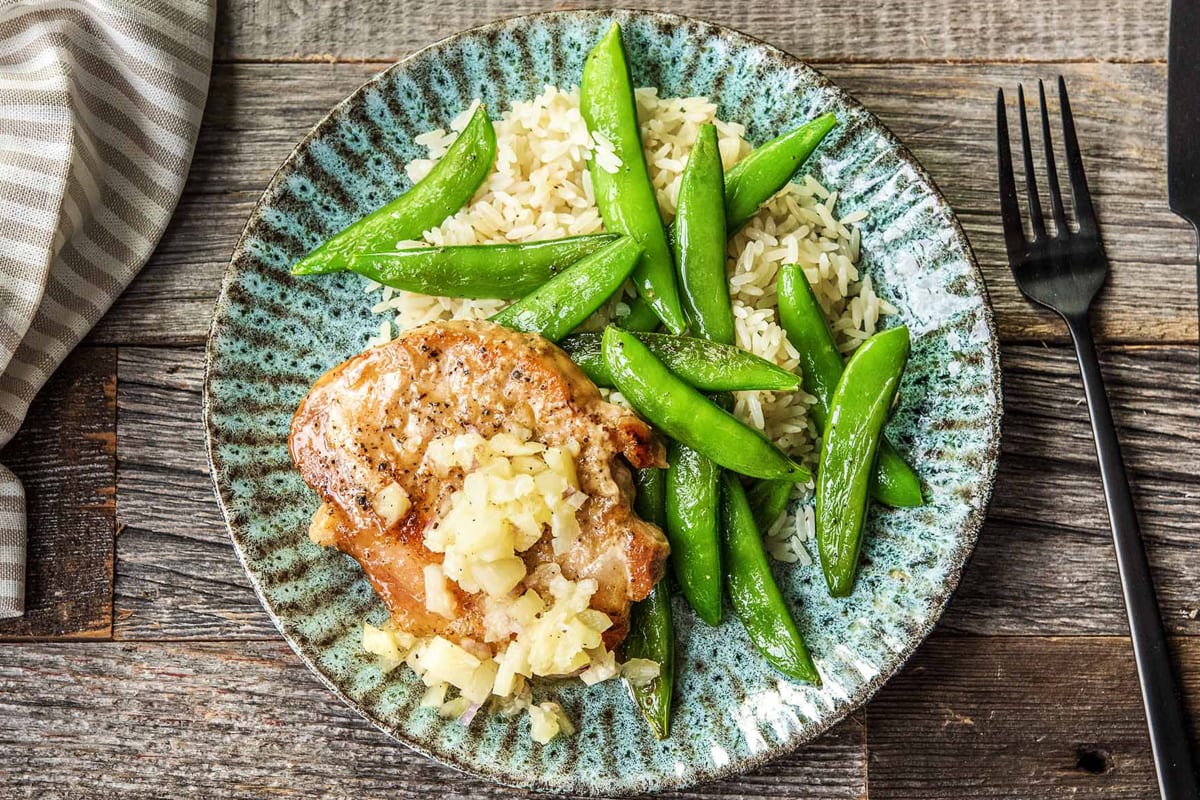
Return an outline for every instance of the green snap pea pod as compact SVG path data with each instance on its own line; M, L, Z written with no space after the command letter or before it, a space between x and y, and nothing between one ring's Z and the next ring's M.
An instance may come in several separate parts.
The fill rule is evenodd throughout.
M735 346L712 343L698 338L651 333L636 333L637 338L673 373L698 390L708 392L753 390L794 391L800 387L800 378L792 372ZM602 334L587 332L566 336L558 344L597 386L610 388L615 385L602 352Z
M725 267L725 244L723 171L714 125L701 126L682 176L676 218L672 237L684 308L691 330L701 339L731 346L734 340L734 328ZM671 441L668 453L667 500L668 536L671 540L676 577L685 595L700 618L711 626L719 625L723 614L720 527L720 467L706 456L683 443ZM727 407L730 399L723 396L721 406Z
M734 344L734 322L726 272L726 239L723 171L716 130L712 124L701 126L681 178L673 237L674 250L678 269L681 299L693 335L723 344Z
M682 443L670 439L668 446L668 464L666 487L667 534L672 546L672 560L676 577L684 595L702 620L713 627L719 625L723 617L722 586L723 576L720 537L720 467L707 457ZM717 406L727 411L731 408L734 399L727 391L710 398Z
M780 322L791 342L799 352L805 390L818 400L810 409L810 414L819 430L824 430L835 388L845 366L818 302L800 265L785 265L780 270L777 285ZM895 507L915 507L924 503L919 477L885 438L881 440L871 488L872 496L884 504Z
M666 488L666 470L653 468L635 470L634 475L636 490L634 510L640 518L665 530L666 524L665 498Z
M586 58L581 82L580 109L589 131L606 140L621 163L615 172L610 172L593 157L589 168L597 204L607 230L634 236L645 251L633 275L638 292L672 333L682 333L686 325L676 286L673 261L659 213L655 191L649 177L642 147L631 78L622 43L620 27L615 22Z
M722 573L719 522L719 479L721 470L714 462L692 449L673 440L668 445L668 467L666 481L666 532L671 545L671 561L682 592L701 619L709 625L718 626L722 618Z
M816 536L821 563L831 595L837 598L851 594L860 551L870 482L881 432L892 405L909 351L909 331L902 326L876 334L864 342L849 359L834 391L821 450L816 487Z
M657 330L662 324L655 312L641 296L636 296L627 302L629 310L627 314L615 316L614 323L627 330L643 332L649 332Z
M753 511L755 524L763 531L768 530L785 511L793 489L793 483L786 481L755 481L747 492Z
M669 736L672 693L674 684L674 635L669 591L665 581L660 581L645 599L633 605L630 618L630 630L625 640L623 654L625 659L642 658L657 662L660 670L659 676L640 686L625 680L628 691L657 738L661 741Z
M752 477L806 481L812 477L807 469L792 461L762 435L716 405L671 372L634 334L610 325L604 332L602 342L605 359L616 386L633 407L670 437L689 446L723 467Z
M560 339L580 324L620 287L633 269L643 249L632 237L622 237L614 242L584 258L534 291L492 317L491 321L519 331L537 333L552 341Z
M670 716L674 679L674 634L669 592L665 579L659 582L645 599L633 605L630 616L630 629L623 646L623 660L641 658L658 662L660 670L658 677L642 685L625 682L631 696L658 739L666 739L670 732ZM640 518L665 528L664 494L666 471L658 469L643 469L634 473L637 490L635 509Z
M480 106L461 133L427 175L403 194L343 230L325 242L293 267L293 274L319 274L345 270L348 257L356 254L394 250L397 241L420 238L423 232L440 224L466 204L492 168L496 153L496 141L494 129L484 107Z
M726 234L731 237L758 211L759 207L786 186L799 168L836 124L835 114L827 113L760 146L724 173L724 185ZM671 238L675 223L672 224Z
M833 113L827 113L756 148L727 171L724 176L725 190L726 225L729 236L741 228L758 210L760 206L782 189L835 125L837 120Z
M833 114L826 114L765 144L748 155L723 177L727 235L732 235L768 200L788 183L799 167L837 122ZM651 331L658 327L660 321L642 298L638 297L629 303L630 313L614 321L624 329L637 331ZM670 226L668 238L674 241L676 222Z
M398 289L429 295L470 298L516 298L530 293L579 260L619 238L617 234L595 234L526 243L412 248L383 253L355 255L348 259L347 268L378 283Z
M742 485L736 476L726 473L721 478L722 498L722 539L728 578L728 592L734 608L752 642L769 663L789 677L819 685L821 679L770 569L761 536Z

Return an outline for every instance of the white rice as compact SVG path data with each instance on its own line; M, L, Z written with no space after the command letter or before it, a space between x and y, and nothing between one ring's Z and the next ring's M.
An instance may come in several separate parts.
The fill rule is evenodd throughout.
M841 351L849 352L876 330L880 317L897 311L875 295L869 278L858 275L860 235L856 226L868 216L862 209L840 218L836 214L837 196L808 175L773 197L729 242L728 263L737 345L795 372L799 357L778 323L775 283L781 264L801 264L827 316ZM535 100L515 103L495 122L497 156L495 168L466 207L423 235L421 241L398 242L397 247L474 244L549 239L603 231L587 167L589 157L611 172L621 165L609 142L590 136L579 110L579 89L564 91L548 86ZM752 150L741 125L716 118L716 105L704 97L660 98L652 87L636 90L645 156L664 221L673 220L682 172L700 124L716 124L722 161L727 169ZM734 412L741 420L763 431L789 454L814 468L819 452L816 431L806 412L815 399L803 392L737 392ZM374 312L387 316L372 344L389 340L395 332L436 320L488 318L509 301L441 298L399 291L368 282ZM803 502L795 515L785 515L767 530L767 550L778 560L812 563L804 544L813 538L812 508ZM411 162L406 169L413 182L425 176L465 126L475 105L452 120L451 131L433 130L415 140L428 148L428 158ZM598 327L615 311L619 298L600 311L589 327ZM803 500L811 500L811 486L798 488Z

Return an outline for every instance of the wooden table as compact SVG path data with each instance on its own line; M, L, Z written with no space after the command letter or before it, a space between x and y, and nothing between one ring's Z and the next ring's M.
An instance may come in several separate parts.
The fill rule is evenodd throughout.
M641 1L739 28L808 60L870 107L911 147L956 207L987 276L1003 343L1005 435L995 499L977 550L945 619L911 662L868 706L819 741L754 773L696 789L689 797L946 798L1148 798L1157 794L1079 375L1062 325L1021 300L1005 267L994 186L994 89L1066 75L1114 272L1096 314L1103 366L1158 584L1161 607L1193 704L1200 707L1200 528L1194 519L1200 488L1200 419L1195 278L1191 236L1166 208L1164 165L1166 3L1141 0L1056 0L1038 13L1021 0L902 0L796 3L743 0ZM0 456L24 481L32 509L28 615L0 628L0 797L212 796L511 797L516 793L437 765L392 742L335 700L297 660L263 613L227 540L207 473L200 418L203 346L218 282L242 226L277 165L329 107L390 62L453 31L503 16L542 9L537 0L413 0L393 3L303 0L226 0L221 3L211 93L191 176L173 221L146 269L41 394L22 433Z

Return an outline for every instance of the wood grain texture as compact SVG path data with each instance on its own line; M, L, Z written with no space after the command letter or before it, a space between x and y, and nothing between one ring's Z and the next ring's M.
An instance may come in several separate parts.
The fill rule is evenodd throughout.
M26 497L28 527L26 616L0 622L0 639L105 638L111 634L115 514L116 350L109 348L84 347L72 353L34 400L24 426L0 455L0 462L10 468L22 482Z
M1015 345L1004 347L1006 418L1000 473L990 514L974 556L941 627L963 633L1036 635L1125 634L1126 624L1081 385L1072 351L1062 347ZM118 541L115 636L128 639L247 638L275 637L275 631L250 590L219 518L207 473L199 418L203 352L197 348L126 348L120 357L119 518L124 530ZM1194 400L1200 389L1192 348L1119 347L1102 349L1101 357L1168 628L1179 634L1200 634L1200 600L1194 591L1200 579L1193 497L1200 493L1200 412Z
M1125 615L1086 405L1074 353L1066 348L1008 347L1003 350L1005 411L1000 469L990 513L974 556L942 624L945 628L982 634L1011 633L1101 634L1126 632ZM1200 494L1200 385L1194 348L1119 347L1101 349L1102 368L1167 628L1178 633L1200 634L1199 558L1200 534L1195 521L1195 497Z
M276 637L275 629L259 604L234 553L216 503L206 458L201 412L204 353L197 349L125 348L120 351L119 431L118 518L123 530L117 542L114 637L120 639L153 638L183 638Z
M666 0L643 0L633 5L706 19L745 32L807 59L899 61L1013 61L1096 59L1129 60L1164 59L1166 50L1166 4L1126 0L1111 0L1101 6L1089 0L1059 0L1034 6L1014 0L981 3L970 0L882 0L864 5L848 3L757 3L734 0L700 0L683 4ZM462 29L497 19L545 10L569 8L599 8L632 5L623 1L493 0L450 4L433 0L409 0L403 3L325 2L318 0L231 0L219 9L216 57L222 60L368 59L390 61Z
M535 796L455 772L397 744L334 699L283 643L42 645L0 646L0 767L0 795L5 797L72 798L253 797L412 798L444 797L470 800ZM849 719L816 742L753 773L697 788L687 798L860 798L865 796L866 724L861 716Z
M919 651L906 670L886 686L869 706L870 800L958 800L962 798L1103 798L1107 800L1143 800L1158 796L1129 640L1113 637L1051 639L990 637L944 637L931 640ZM1200 639L1175 639L1173 650L1186 678L1193 719L1200 708Z
M993 120L995 89L1064 74L1070 87L1087 165L1114 271L1096 315L1104 371L1163 608L1194 714L1200 712L1200 572L1194 498L1200 494L1200 418L1193 250L1189 232L1165 209L1164 143L1166 2L1061 0L1034 7L1016 0L883 0L871 4L645 0L638 5L686 13L737 28L807 59L873 110L913 150L955 207L985 271L1002 338L1007 417L995 501L972 562L936 634L867 709L809 747L753 773L680 796L699 798L794 797L929 800L964 798L1149 798L1156 792L1108 528L1077 369L1060 324L1021 299L1010 279L999 234ZM32 488L31 615L1 630L0 671L0 798L202 797L504 798L524 795L452 771L398 746L333 699L284 644L257 601L227 539L208 477L200 412L204 341L219 281L242 227L277 166L329 108L390 62L457 30L501 17L556 7L603 7L617 0L368 3L361 0L229 0L220 4L212 90L185 195L150 264L47 388L19 440L0 455ZM118 642L38 643L27 637L105 637Z
M876 112L914 152L946 194L964 224L987 278L1002 338L1008 341L1066 341L1065 329L1054 316L1032 306L1020 296L1010 276L1000 232L995 180L995 88L1063 73L1070 84L1084 154L1113 271L1096 313L1097 338L1110 342L1194 342L1197 336L1194 249L1189 230L1166 209L1164 174L1165 67L1155 64L946 65L941 64L875 65L829 63L817 66ZM379 65L339 64L245 65L218 65L191 176L175 218L150 263L92 334L92 342L123 344L201 344L204 340L221 275L257 198L292 147L330 107L379 70Z
M1001 338L1007 341L1068 341L1065 328L1058 318L1021 297L1011 277L1001 233L997 185L995 104L997 87L1007 90L1010 120L1016 120L1016 87L1023 82L1035 97L1037 78L1050 82L1050 104L1060 165L1065 164L1058 127L1058 105L1052 81L1061 73L1067 81L1086 170L1112 272L1092 314L1098 338L1110 342L1165 343L1197 341L1195 246L1191 229L1168 210L1165 192L1165 68L1161 65L1049 64L1045 65L903 66L869 69L857 66L827 65L820 69L877 114L915 154L945 194L964 227L986 276ZM1035 159L1044 198L1046 185L1040 155ZM1040 131L1034 125L1033 145L1041 153ZM1029 110L1036 115L1036 100Z

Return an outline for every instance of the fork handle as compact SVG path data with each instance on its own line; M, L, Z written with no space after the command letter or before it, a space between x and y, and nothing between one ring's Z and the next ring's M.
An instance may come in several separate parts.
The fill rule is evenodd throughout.
M1198 290L1200 293L1200 220L1188 220L1192 223L1196 253L1196 271ZM1200 302L1198 302L1197 311L1200 318Z
M1161 796L1165 800L1197 800L1200 796L1200 783L1189 738L1183 703L1174 675L1166 636L1155 595L1151 573L1142 541L1121 453L1104 387L1087 313L1065 319L1074 341L1088 404L1132 641Z

